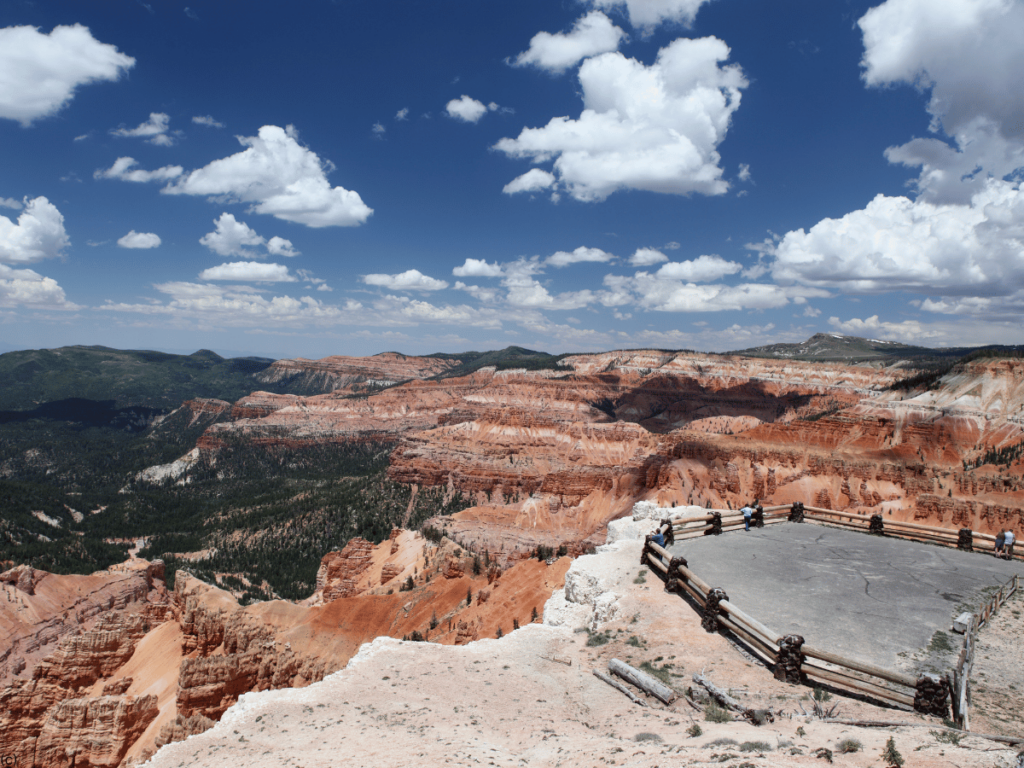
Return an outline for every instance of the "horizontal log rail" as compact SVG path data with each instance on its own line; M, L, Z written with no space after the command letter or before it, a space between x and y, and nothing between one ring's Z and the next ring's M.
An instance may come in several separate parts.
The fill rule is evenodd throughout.
M751 633L744 627L740 624L731 620L727 617L718 617L721 624L738 636L765 659L769 664L774 665L778 660L778 648L768 644L761 638Z
M889 671L867 663L851 660L804 644L801 650L807 656L823 661L855 670L894 683L912 688L916 687L916 678L901 673Z
M836 670L825 669L816 665L806 663L801 666L801 671L808 676L840 685L858 692L880 698L889 702L913 707L914 703L913 697L893 691L887 688L869 683L842 673Z
M699 606L703 608L706 603L706 598L692 585L684 580L679 582L681 587L691 596Z
M819 513L805 513L805 519L814 522L820 522L861 531L867 531L869 527L858 522L838 519L833 519L827 518Z
M706 599L706 595L712 589L709 585L701 579L686 566L680 565L677 568L677 572L685 578L690 583L699 589L702 594L702 599Z
M805 512L813 512L821 514L826 514L870 521L871 516L857 513L852 513L836 510L814 507L805 505L804 508Z
M736 621L746 626L749 630L761 636L763 642L777 647L782 636L768 628L738 608L728 600L724 600L719 603L719 607L723 610Z

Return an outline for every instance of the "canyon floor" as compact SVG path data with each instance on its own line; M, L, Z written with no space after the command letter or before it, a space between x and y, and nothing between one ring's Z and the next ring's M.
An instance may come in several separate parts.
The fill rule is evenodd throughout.
M210 731L164 747L148 764L151 768L226 765L327 767L339 762L384 768L410 765L579 766L820 766L824 748L837 766L876 766L888 739L914 768L1016 766L1018 749L968 734L947 735L939 720L835 694L825 706L837 706L840 719L905 721L899 728L863 728L811 718L811 689L776 681L768 670L721 635L704 632L698 614L639 564L643 526L627 519L611 524L612 543L575 561L566 578L567 589L555 591L545 608L543 624L530 624L499 639L482 639L457 647L382 637L364 645L346 668L306 688L245 694ZM641 708L591 674L592 669L604 670L611 657L659 669L680 692L692 686L691 675L700 671L748 707L773 709L775 721L758 728L744 721L710 723L681 697L667 707L651 699ZM1020 713L1010 728L1021 734ZM735 532L722 537L724 542L744 535Z

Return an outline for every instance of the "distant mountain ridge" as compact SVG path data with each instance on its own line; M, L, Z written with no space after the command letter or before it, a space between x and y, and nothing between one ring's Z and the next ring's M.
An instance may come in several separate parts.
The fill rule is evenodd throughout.
M749 357L814 361L861 362L919 358L942 358L959 357L977 348L946 348L938 349L906 344L894 341L864 338L833 333L817 333L804 342L794 343L779 343L733 351L725 354Z
M114 407L143 406L168 411L195 397L215 397L234 400L259 387L253 376L273 364L273 359L252 357L226 359L209 350L200 350L190 355L180 355L144 350L118 350L100 346L71 346L50 350L25 350L0 354L0 411L31 410L44 403L77 399L113 402Z

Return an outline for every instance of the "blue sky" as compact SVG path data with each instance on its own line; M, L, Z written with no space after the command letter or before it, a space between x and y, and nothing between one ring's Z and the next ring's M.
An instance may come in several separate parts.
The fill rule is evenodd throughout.
M728 350L834 332L937 346L1024 342L1024 88L1024 4L1019 0L905 0L766 3L762 0L592 0L469 2L166 3L9 2L0 13L0 349L50 347L68 344L310 357L396 350L412 354L521 345L555 352L640 347Z

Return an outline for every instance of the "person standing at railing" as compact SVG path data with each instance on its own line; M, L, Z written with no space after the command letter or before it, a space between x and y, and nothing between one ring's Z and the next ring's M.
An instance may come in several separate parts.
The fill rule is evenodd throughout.
M1004 544L1004 556L1008 559L1013 559L1013 551L1015 539L1014 533L1008 529L1005 531Z
M995 542L994 552L997 556L1002 554L1004 548L1005 542L1005 532L1002 528L996 537Z
M753 513L753 509L750 504L746 505L740 510L743 515L745 526L745 530L749 532L751 520Z

